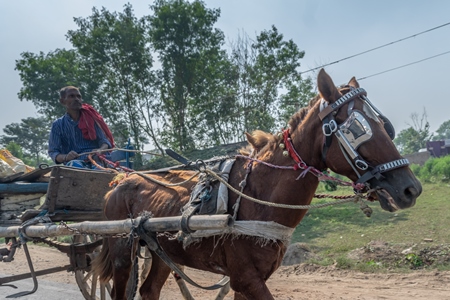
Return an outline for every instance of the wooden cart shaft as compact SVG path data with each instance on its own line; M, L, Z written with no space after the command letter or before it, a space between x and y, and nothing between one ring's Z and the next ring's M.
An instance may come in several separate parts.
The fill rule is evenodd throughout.
M126 234L130 233L133 227L139 224L141 217L135 219L131 219L115 221L86 221L78 223L65 225L56 225L51 223L40 225L34 225L23 228L23 231L27 237L49 237L78 234L78 233L85 234L110 235L121 234ZM193 216L189 218L188 227L192 230L210 230L225 229L232 225L233 221L231 215L201 215L197 216ZM172 217L165 217L151 218L145 221L144 226L146 230L155 232L176 231L181 230L181 216L176 216ZM19 236L20 226L13 226L3 227L0 227L0 237L15 237Z

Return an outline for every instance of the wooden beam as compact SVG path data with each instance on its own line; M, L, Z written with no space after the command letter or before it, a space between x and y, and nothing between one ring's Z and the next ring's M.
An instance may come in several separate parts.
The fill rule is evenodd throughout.
M88 221L74 224L68 224L67 227L62 225L48 224L28 226L24 230L25 234L30 237L49 237L65 235L72 235L78 232L82 234L104 234L108 235L121 234L127 234L131 232L131 228L139 223L141 218L116 221L98 221L92 222ZM224 229L232 225L233 221L231 215L195 215L189 218L188 227L192 230L197 230ZM175 216L173 217L161 217L148 219L144 224L144 228L149 231L159 232L170 231L177 231L181 230L181 216ZM19 226L11 226L7 227L0 227L0 237L17 237L19 232Z

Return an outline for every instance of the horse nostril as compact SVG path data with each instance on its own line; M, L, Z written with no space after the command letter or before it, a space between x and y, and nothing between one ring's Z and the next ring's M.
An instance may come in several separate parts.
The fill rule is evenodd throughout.
M405 189L404 194L408 199L415 199L419 194L418 190L415 188L413 187L409 187Z

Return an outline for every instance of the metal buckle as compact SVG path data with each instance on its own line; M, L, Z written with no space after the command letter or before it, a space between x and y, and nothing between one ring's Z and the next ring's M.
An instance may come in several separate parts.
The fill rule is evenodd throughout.
M368 165L367 162L363 161L364 160L357 159L355 162L355 166L359 168L361 170L366 170L368 169Z
M337 131L338 127L338 126L335 120L332 120L328 123L324 123L322 127L323 133L326 136L330 136L335 132Z

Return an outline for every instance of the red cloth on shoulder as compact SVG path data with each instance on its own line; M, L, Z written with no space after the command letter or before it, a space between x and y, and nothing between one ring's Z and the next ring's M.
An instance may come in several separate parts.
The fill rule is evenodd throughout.
M94 125L95 123L104 131L105 135L111 144L111 148L115 148L114 139L110 130L100 114L89 104L83 103L80 112L80 117L79 121L78 126L82 131L83 137L88 140L94 140L97 138Z

